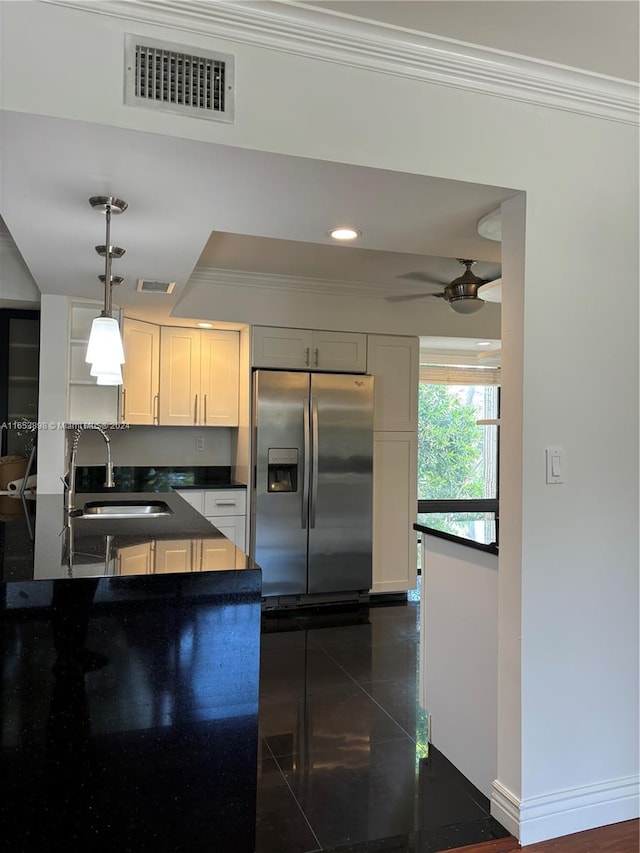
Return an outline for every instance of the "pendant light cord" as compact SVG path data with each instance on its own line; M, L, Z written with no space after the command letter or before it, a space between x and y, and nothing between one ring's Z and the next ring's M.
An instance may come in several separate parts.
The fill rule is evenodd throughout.
M112 317L112 295L111 272L111 246L110 237L111 215L111 205L107 203L105 211L106 221L106 235L105 258L105 280L104 307L101 313L102 317Z

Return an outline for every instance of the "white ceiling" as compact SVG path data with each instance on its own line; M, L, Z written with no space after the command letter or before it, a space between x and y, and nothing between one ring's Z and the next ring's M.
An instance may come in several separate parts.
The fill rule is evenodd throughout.
M500 275L500 244L478 236L475 223L515 192L509 188L488 187L197 142L36 115L9 113L2 120L2 217L41 292L101 299L102 290L97 278L105 266L92 247L104 241L104 221L88 205L89 195L113 194L129 201L128 211L113 219L112 242L128 250L122 259L114 262L113 271L126 279L113 298L131 315L166 323L190 322L170 314L189 291L193 272L259 284L277 279L325 292L359 293L369 297L418 294L434 289L410 278L415 272L445 283L461 273L456 257L476 258L475 272L490 281ZM424 0L342 0L338 2L292 2L336 16L354 16L627 79L638 80L639 4L636 0ZM135 287L138 277L177 281L172 296L138 294ZM347 223L360 228L363 237L355 244L335 245L327 235L329 227ZM430 338L429 348L443 352L476 351L474 339ZM419 303L423 311L442 301L424 299Z
M123 258L114 261L112 272L126 278L113 298L132 315L164 322L185 291L195 266L299 277L337 282L382 296L399 293L424 292L426 286L399 277L420 271L448 281L463 272L455 257L477 258L477 274L491 279L499 274L500 244L478 236L475 222L513 194L512 190L266 153L35 115L6 112L1 127L3 167L2 216L41 292L102 298L98 275L105 267L93 247L104 242L104 218L90 209L89 196L113 194L129 202L129 209L112 219L112 243L127 249ZM336 245L327 234L330 226L351 222L364 232L357 246ZM134 289L138 278L177 281L172 296L141 294Z
M314 2L300 4L327 11L354 16L532 57L560 64L634 81L639 80L640 4L635 0L484 0L373 0L342 0L338 2Z
M41 292L101 298L98 276L104 265L92 247L104 241L104 220L90 209L88 196L108 194L124 197L130 208L113 221L112 242L127 249L124 259L114 262L113 272L126 278L114 297L132 316L184 324L184 318L171 319L171 312L188 291L193 270L250 276L278 276L304 280L307 286L380 296L426 292L429 288L404 276L417 272L445 281L461 273L455 257L477 258L476 272L487 279L499 274L500 244L477 236L476 222L513 194L512 190L258 152L28 114L7 113L2 120L2 216ZM332 16L351 15L629 79L638 79L638 3L594 0L488 2L481 0L344 2L308 3ZM351 222L364 233L357 245L334 245L326 233L331 226ZM142 295L134 287L140 277L178 282L172 296ZM442 300L421 300L421 311Z

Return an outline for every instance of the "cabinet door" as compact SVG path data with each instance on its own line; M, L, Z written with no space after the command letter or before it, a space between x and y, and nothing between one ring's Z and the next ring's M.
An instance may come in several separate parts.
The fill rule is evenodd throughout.
M187 572L194 570L198 570L198 566L193 566L193 545L192 540L179 539L177 540L157 540L155 546L155 558L154 569L156 573Z
M415 533L412 527L417 517L417 439L415 433L383 432L374 434L373 491L373 575L372 592L386 593L414 589L416 585L417 569L417 551Z
M211 524L243 551L246 551L245 544L245 538L246 516L221 516L207 517Z
M367 372L374 376L374 430L397 431L417 431L419 347L418 338L395 336L369 335L367 346Z
M153 554L150 542L137 545L127 546L118 549L117 560L117 571L119 575L142 575L151 574L153 570L152 558Z
M219 537L203 539L201 543L197 543L200 547L200 558L198 570L205 571L209 571L231 569L235 568L236 556L236 548L234 543L228 538Z
M312 333L308 330L277 328L254 326L252 332L253 347L252 364L256 367L269 367L295 369L308 369L311 365Z
M123 367L123 381L121 405L121 418L124 423L148 425L158 423L159 366L160 352L160 329L158 325L125 318L123 325L125 360Z
M239 334L233 331L203 330L201 334L201 406L199 414L199 423L206 426L238 426L239 376Z
M192 426L199 423L199 408L201 404L200 383L200 331L195 329L172 327L161 327L160 365L160 388L159 421L161 425Z
M367 336L363 334L322 331L313 331L312 336L312 350L311 359L312 367L321 370L340 372L366 372L367 360Z
M200 513L204 515L204 494L202 490L194 490L189 489L185 490L176 490L176 493L179 495L196 510Z

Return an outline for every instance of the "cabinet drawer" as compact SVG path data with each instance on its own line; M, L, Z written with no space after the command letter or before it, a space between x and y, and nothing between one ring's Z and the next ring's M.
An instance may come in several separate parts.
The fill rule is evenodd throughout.
M244 489L234 489L230 490L210 490L204 492L204 513L205 517L226 516L246 515L246 493Z

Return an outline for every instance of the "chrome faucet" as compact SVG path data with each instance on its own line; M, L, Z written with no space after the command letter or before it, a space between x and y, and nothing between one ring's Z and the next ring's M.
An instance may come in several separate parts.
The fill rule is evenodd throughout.
M82 434L86 429L92 429L98 431L102 436L104 440L106 448L106 456L105 469L106 473L104 487L112 489L115 485L111 455L110 439L104 429L96 424L88 424L75 429L71 449L68 469L63 481L66 491L65 508L68 512L74 509L76 469L76 460L79 441Z

